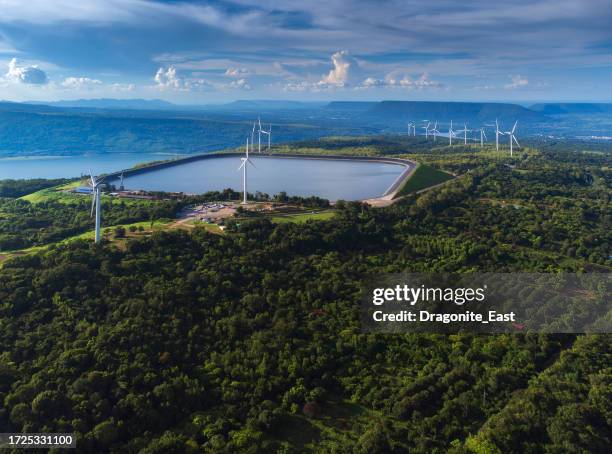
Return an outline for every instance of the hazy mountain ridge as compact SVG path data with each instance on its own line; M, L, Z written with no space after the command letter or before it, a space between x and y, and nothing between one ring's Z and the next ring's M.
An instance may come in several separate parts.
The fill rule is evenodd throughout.
M380 118L391 116L397 116L409 120L418 120L425 119L434 121L483 121L490 122L496 118L500 120L545 120L544 115L517 104L503 103L444 102L412 101L382 101L366 111L367 115Z
M612 114L612 103L540 103L530 106L530 109L539 112L549 115L564 114L591 114L595 113Z
M182 106L158 99L123 99L101 98L93 99L78 99L74 100L44 101L30 101L24 104L39 105L44 105L63 108L83 108L106 109L119 109L154 110L177 109L182 107Z

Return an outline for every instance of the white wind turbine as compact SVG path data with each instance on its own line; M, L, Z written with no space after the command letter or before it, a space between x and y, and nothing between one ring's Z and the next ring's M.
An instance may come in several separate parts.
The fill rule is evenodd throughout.
M249 159L249 140L247 136L246 145L246 150L245 157L241 158L241 164L237 170L243 169L243 200L242 204L247 204L247 164L250 164L254 166L253 162Z
M416 136L416 126L414 122L408 122L407 127L408 125L408 135L411 136L411 135Z
M484 145L484 140L487 140L486 134L484 129L482 126L480 129L480 144L482 148Z
M438 134L441 132L437 130L437 121L436 121L432 130L430 131L433 132L434 142L436 141L437 135Z
M496 151L499 151L499 136L501 131L499 130L499 126L497 118L495 121L495 125L496 143Z
M467 132L469 132L472 130L468 130L466 125L464 122L464 127L463 129L458 131L459 132L463 132L464 136L464 145L468 144L467 143Z
M494 125L495 129L495 134L496 150L499 151L499 136L503 134L501 130L500 131L498 121L496 118L495 123L496 124L485 124L485 126L493 127Z
M453 124L452 120L451 120L448 132L449 138L449 145L452 146L452 139L455 134L455 132L453 129Z
M254 144L254 138L256 127L256 121L255 123L254 121L252 130L251 134L251 138L250 145L252 148ZM248 151L247 152L248 154Z
M268 136L268 144L267 149L268 153L270 151L271 143L271 124L270 122L269 129L269 130L265 131L267 130L262 129L261 123L259 120L259 153L261 153L261 134L264 134Z
M90 181L92 189L92 201L91 212L90 216L93 216L95 210L95 243L100 243L101 212L100 193L103 180L103 177L94 177L90 169Z
M426 140L428 139L429 129L429 127L431 123L428 121L427 120L427 124L421 128L425 129ZM424 121L426 121L425 119Z
M510 155L512 158L513 154L513 142L516 143L517 147L521 147L520 146L518 142L514 133L516 129L518 121L515 121L515 123L511 131L502 132L502 134L508 135L509 136L510 148Z

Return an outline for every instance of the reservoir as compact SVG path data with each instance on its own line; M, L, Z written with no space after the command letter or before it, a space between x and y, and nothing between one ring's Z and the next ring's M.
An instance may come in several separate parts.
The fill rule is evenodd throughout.
M346 160L274 157L250 155L253 164L248 167L247 188L249 193L262 192L272 196L283 191L292 196L317 196L331 200L358 200L379 197L389 188L406 169L405 165L387 162ZM193 193L203 193L209 191L220 191L227 188L242 191L242 170L237 169L241 163L239 156L224 156L186 162L126 176L124 180L125 189ZM118 179L110 179L109 183L118 185Z

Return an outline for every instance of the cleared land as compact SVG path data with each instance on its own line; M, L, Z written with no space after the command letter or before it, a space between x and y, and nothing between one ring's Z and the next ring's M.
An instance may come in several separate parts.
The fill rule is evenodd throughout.
M272 222L279 223L303 223L310 220L326 220L330 219L335 215L335 211L323 211L321 212L316 212L281 215L275 215L270 218Z

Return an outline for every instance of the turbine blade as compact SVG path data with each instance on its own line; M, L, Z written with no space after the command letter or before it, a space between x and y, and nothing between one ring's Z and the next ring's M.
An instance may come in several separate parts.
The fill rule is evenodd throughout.
M513 135L512 134L512 138L518 147L520 147L520 145L517 140L515 136Z

